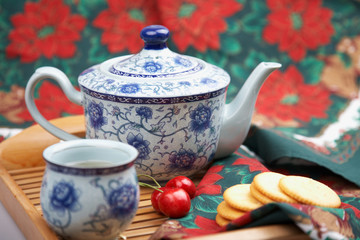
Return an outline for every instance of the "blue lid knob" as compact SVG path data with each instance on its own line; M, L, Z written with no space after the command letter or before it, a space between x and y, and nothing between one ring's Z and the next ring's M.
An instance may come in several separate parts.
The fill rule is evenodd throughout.
M161 25L151 25L142 29L140 36L144 41L145 43L145 49L159 50L162 49L167 48L166 43L167 40L169 36L169 30L165 27Z

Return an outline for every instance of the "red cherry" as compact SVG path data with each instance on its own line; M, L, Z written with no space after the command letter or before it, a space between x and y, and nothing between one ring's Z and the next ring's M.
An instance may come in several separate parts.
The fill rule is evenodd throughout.
M160 192L165 190L168 188L166 187L160 187L162 188L158 188L162 191L154 190L152 193L151 198L151 202L153 207L157 212L161 213L161 212L158 205L158 200L160 196L163 192Z
M180 188L166 188L160 195L158 199L158 205L161 212L165 215L172 218L179 218L185 216L189 211L191 206L191 202L190 198L188 194L184 189Z
M195 185L192 180L187 177L183 176L177 176L168 181L165 187L174 188L181 188L185 190L189 195L190 199L194 198L196 192L196 188Z

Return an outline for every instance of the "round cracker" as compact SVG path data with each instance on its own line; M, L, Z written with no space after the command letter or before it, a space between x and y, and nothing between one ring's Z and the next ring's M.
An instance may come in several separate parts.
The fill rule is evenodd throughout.
M254 184L251 184L250 187L250 191L253 197L257 199L260 202L264 204L266 204L270 203L275 202L275 201L262 194L261 192L257 190Z
M264 172L255 176L253 182L254 185L258 191L267 197L277 202L294 203L298 203L297 201L289 196L281 190L279 186L279 182L281 178L285 177L285 175L279 173L271 172Z
M217 210L218 214L225 218L229 220L234 220L244 215L246 212L235 209L230 206L224 201L223 201L218 205Z
M231 221L225 218L224 218L219 214L217 214L215 220L218 225L221 226L221 227L226 225L230 223Z
M297 176L287 176L282 178L279 183L279 187L290 196L295 199L299 202L304 204L313 205L332 208L337 208L341 205L341 201L339 197L334 190L324 184L320 182L307 177Z
M250 190L250 184L237 184L225 190L224 194L223 195L225 202L232 207L238 210L246 212L251 211L264 205L251 195Z

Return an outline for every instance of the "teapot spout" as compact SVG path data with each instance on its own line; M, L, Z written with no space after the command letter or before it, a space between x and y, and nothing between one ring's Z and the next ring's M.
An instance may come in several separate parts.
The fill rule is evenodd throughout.
M229 155L238 149L245 139L249 130L254 109L257 97L261 87L269 75L276 69L281 67L281 63L271 62L262 62L254 69L237 95L230 103L226 104L224 109L223 118L218 146L215 156L215 158L221 158Z

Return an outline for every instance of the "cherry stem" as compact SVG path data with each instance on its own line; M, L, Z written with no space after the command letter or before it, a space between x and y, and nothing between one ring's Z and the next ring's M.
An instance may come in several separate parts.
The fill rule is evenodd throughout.
M141 182L139 182L139 186L145 187L152 188L158 191L163 192L163 191L158 188L161 188L161 185L152 177L148 175L144 174L139 174L138 177L147 177L151 179L156 185L157 186L153 186L149 184Z
M150 188L151 188L158 191L163 192L162 190L155 186L153 186L149 184L141 182L139 182L139 186Z

